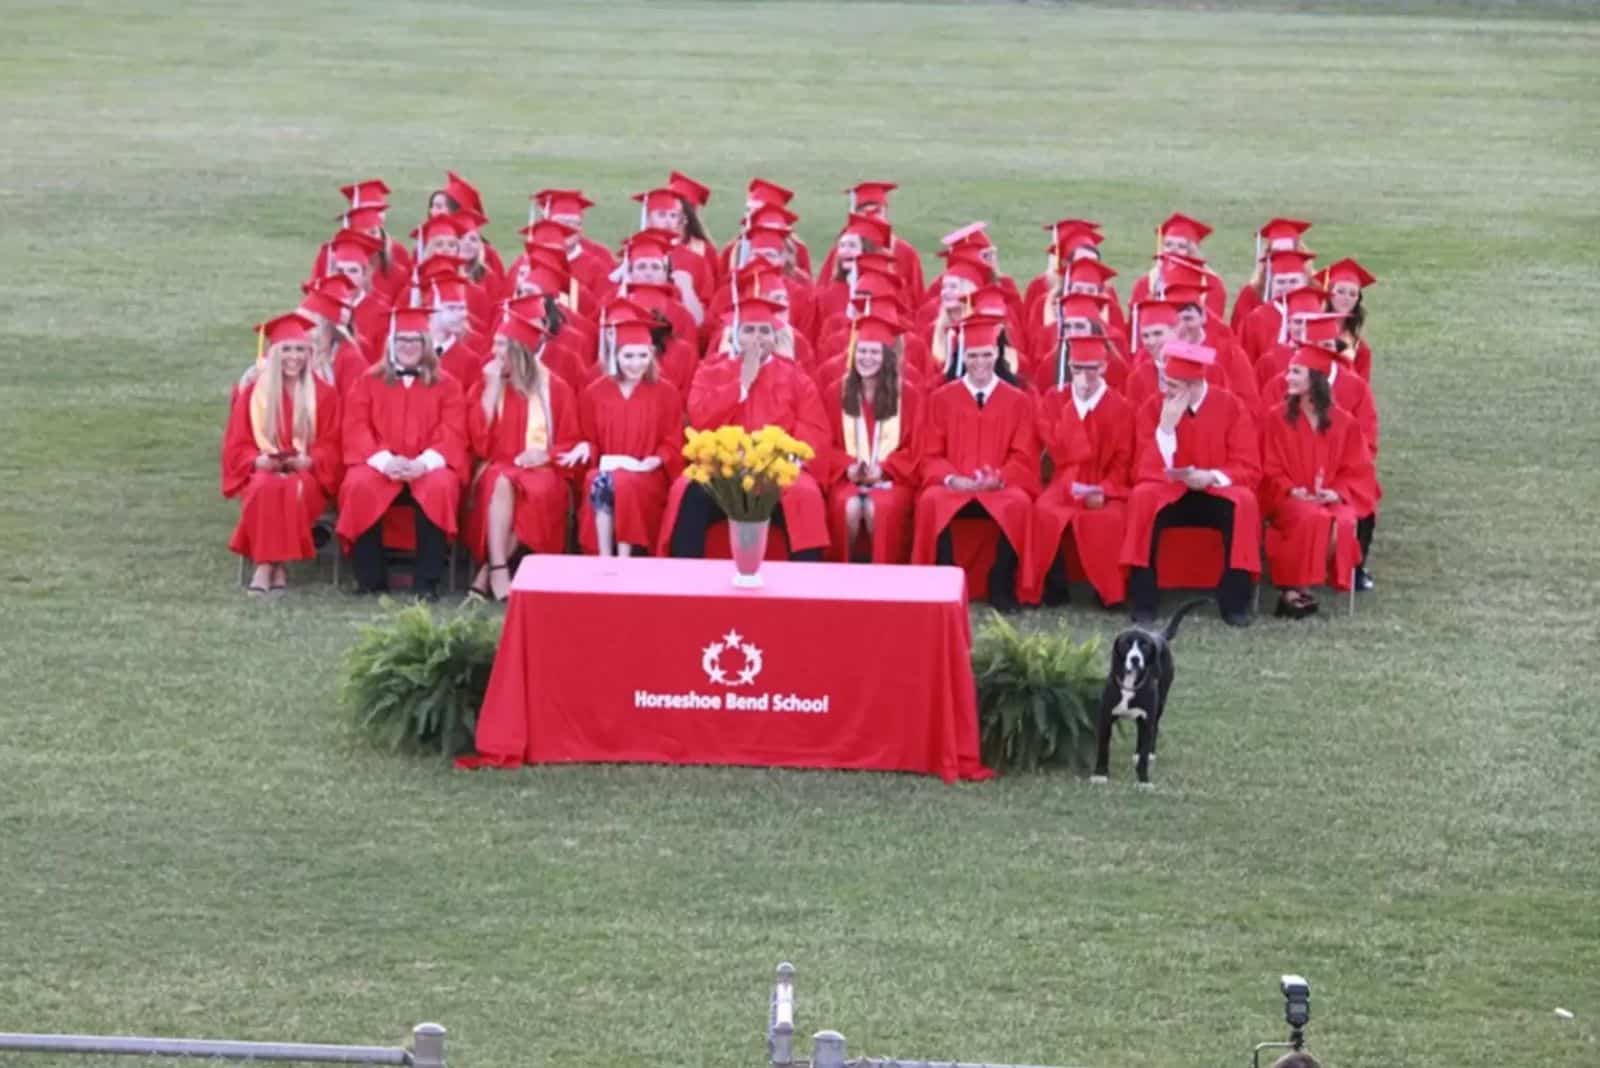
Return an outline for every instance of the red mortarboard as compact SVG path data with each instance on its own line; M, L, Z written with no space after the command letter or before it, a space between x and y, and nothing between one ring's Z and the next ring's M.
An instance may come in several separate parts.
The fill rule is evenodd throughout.
M984 315L973 315L962 319L958 326L961 343L964 350L994 346L998 344L999 336L1006 326L1006 319L1000 316Z
M1094 230L1082 228L1070 228L1059 231L1055 236L1052 245L1046 250L1052 252L1061 259L1069 259L1080 249L1085 247L1096 248L1103 242L1103 235Z
M536 247L561 250L564 256L567 243L577 231L573 228L552 219L545 218L522 228L518 232L523 237L525 248Z
M1085 231L1100 236L1101 224L1096 221L1083 219L1067 218L1048 224L1044 224L1042 228L1051 234L1051 239L1053 244L1059 241L1062 235L1074 231Z
M1273 251L1267 257L1270 269L1274 275L1293 274L1309 274L1310 264L1315 254L1306 250L1282 249Z
M545 323L546 313L545 294L530 294L508 300L502 303L503 315L524 319L541 325Z
M608 324L628 322L651 322L650 311L629 297L621 296L614 296L604 304L603 317Z
M763 204L750 213L745 228L764 227L778 229L789 232L800 217L781 205L771 204Z
M425 245L437 237L446 236L459 237L461 232L459 223L453 215L439 215L426 220L410 233L410 237L420 241Z
M1116 271L1099 260L1086 258L1073 261L1067 268L1067 285L1084 283L1093 284L1103 288L1109 280L1117 275Z
M1318 313L1305 316L1303 320L1303 342L1310 344L1318 344L1337 340L1343 328L1346 316L1336 313Z
M844 191L850 196L851 213L858 212L861 206L867 204L886 205L889 193L899 187L893 182L864 181Z
M903 319L903 310L899 298L893 294L858 293L851 301L852 306L861 317L869 314L899 322Z
M520 344L532 351L537 349L547 334L541 321L534 321L509 313L502 316L496 329L496 333Z
M762 226L750 228L745 235L750 249L772 249L782 251L786 246L790 231Z
M879 217L851 213L842 232L854 234L867 241L871 241L881 249L887 249L892 243L892 229L886 221Z
M1180 305L1171 302L1154 300L1139 301L1135 306L1135 312L1140 329L1150 326L1163 325L1170 328L1176 326L1179 321Z
M1101 320L1103 311L1109 302L1107 297L1094 294L1066 294L1059 303L1059 314L1062 319L1078 318L1096 321Z
M428 282L428 297L435 308L448 304L461 304L466 302L468 297L468 288L465 280L459 277L439 277Z
M989 281L992 273L990 266L975 256L964 254L955 254L948 259L944 274L966 279L976 286L984 285Z
M635 345L652 346L651 326L648 322L636 320L607 322L613 333L614 344L618 348Z
M1291 291L1283 297L1289 316L1317 313L1324 310L1327 299L1327 292L1315 286L1304 286Z
M989 247L991 243L985 232L988 223L979 221L963 226L941 238L941 244L948 250L952 251L964 247Z
M1258 237L1270 247L1274 242L1287 241L1291 242L1290 248L1313 225L1306 221L1284 218L1273 218L1263 225L1258 232Z
M456 223L458 234L463 235L480 230L488 222L487 218L478 211L470 208L462 208L448 216Z
M340 187L340 193L344 195L352 209L372 206L387 208L387 197L391 190L381 179L368 179Z
M674 242L673 235L666 231L654 229L645 229L631 235L623 244L624 254L631 260L667 258Z
M345 228L364 231L382 226L384 222L384 214L387 209L387 205L373 205L350 209L346 212L335 217Z
M901 335L901 328L897 319L870 313L855 320L855 332L857 340L878 343L887 345L892 343Z
M546 217L559 214L581 214L595 204L579 190L545 189L533 193L530 198L539 208L542 215Z
M1180 213L1173 213L1157 227L1157 235L1163 237L1169 234L1182 237L1194 243L1202 242L1212 232L1212 228L1196 219Z
M1321 272L1322 284L1330 288L1336 282L1352 282L1364 289L1379 280L1355 260L1347 258L1338 261Z
M413 307L394 309L391 314L392 333L416 333L426 335L429 330L429 324L433 311L431 307L425 305Z
M535 293L546 296L559 296L565 292L569 279L564 273L545 263L530 260L520 271L516 279L516 285L531 288Z
M314 315L333 322L341 321L348 302L340 298L336 290L320 286L303 285L302 290L304 295L297 310L299 313ZM343 275L334 275L333 278L347 282Z
M1297 364L1326 375L1334 365L1335 355L1332 351L1313 344L1301 344L1296 347L1290 360L1290 364Z
M875 269L867 269L857 271L855 293L873 296L896 296L899 291L898 282L891 276Z
M766 204L776 204L780 206L786 206L794 197L794 192L780 185L762 178L752 178L747 188L747 199Z
M1209 274L1195 265L1185 257L1163 256L1157 258L1160 262L1159 270L1164 287L1183 286L1204 289L1209 285Z
M777 303L761 298L750 298L740 302L737 309L730 308L724 315L725 322L732 323L736 317L740 324L772 325L776 329L780 324L780 317L786 309Z
M1216 351L1208 346L1189 343L1174 339L1168 341L1162 350L1165 363L1165 373L1168 378L1191 380L1205 378L1207 368L1216 362Z
M446 182L443 191L462 208L469 208L484 215L482 199L476 187L453 171L447 171Z
M358 261L366 265L382 248L382 244L375 238L363 232L346 229L335 234L328 244L328 262Z
M267 321L257 325L255 329L265 348L284 342L299 341L307 341L316 324L297 311Z
M876 252L863 251L856 259L857 272L874 270L897 279L899 272L898 264L893 255L886 251L881 250Z
M676 207L681 207L679 200L679 193L672 189L663 187L659 187L644 192L633 194L631 199L641 203L646 212L669 210Z
M674 286L664 283L647 283L629 282L627 295L638 306L648 311L664 311L673 303L679 299L678 290Z
M419 283L426 285L442 279L458 279L463 261L458 257L440 255L429 258L416 269Z
M681 197L698 207L703 207L708 204L712 191L709 187L674 169L669 175L668 188Z
M1088 335L1068 338L1068 363L1080 364L1109 362L1109 341L1103 336Z
M968 297L973 315L1005 317L1008 313L1008 308L1005 291L999 286L991 283L980 286Z

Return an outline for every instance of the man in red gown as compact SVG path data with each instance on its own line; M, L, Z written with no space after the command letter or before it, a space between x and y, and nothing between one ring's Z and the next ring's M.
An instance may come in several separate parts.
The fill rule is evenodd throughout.
M1206 373L1216 354L1206 348L1169 339L1164 346L1165 392L1144 402L1136 421L1134 486L1130 495L1121 562L1130 569L1128 586L1134 622L1152 623L1159 603L1155 567L1161 532L1171 527L1201 527L1219 530L1223 539L1224 573L1216 591L1223 620L1232 626L1248 626L1253 577L1260 572L1260 515L1255 489L1260 477L1259 443L1252 414L1228 390L1207 382Z
M998 317L972 317L960 324L955 359L957 378L934 391L929 399L923 449L923 487L916 506L912 560L920 564L952 564L957 556L950 525L958 517L990 519L999 529L994 562L988 576L989 603L1002 610L1017 608L1017 576L1020 556L1027 544L1034 497L1039 491L1040 452L1036 436L1034 403L1028 395L996 375L1005 320Z
M1274 218L1263 225L1256 235L1256 265L1254 275L1237 293L1229 322L1230 328L1239 333L1246 317L1262 303L1262 294L1271 278L1267 258L1272 252L1302 249L1303 234L1312 226L1310 222L1284 218Z
M1311 263L1315 254L1305 250L1282 250L1268 254L1266 261L1269 274L1266 281L1269 300L1246 315L1238 332L1239 341L1252 364L1274 345L1288 341L1284 299L1289 292L1309 286L1311 279Z
M1126 573L1120 559L1133 457L1135 416L1129 404L1106 383L1105 374L1111 354L1103 337L1083 336L1069 339L1067 361L1071 383L1048 390L1040 401L1039 435L1053 462L1053 480L1036 502L1022 600L1038 604L1042 595L1052 604L1067 603L1064 570L1055 567L1066 539L1071 538L1086 576L1103 604L1114 607L1126 598Z
M738 348L732 359L713 356L701 363L692 381L687 406L688 426L701 430L737 424L752 432L770 424L778 426L814 450L813 466L824 473L828 470L829 420L814 383L797 363L774 355L777 333L781 326L780 307L764 299L744 300L728 317ZM829 543L825 500L815 476L803 469L795 482L783 492L772 522L785 532L791 559L820 561ZM707 528L721 516L714 500L704 488L681 477L674 482L662 528L667 550L674 557L704 557Z
M1213 230L1208 225L1181 213L1174 213L1156 228L1157 243L1156 256L1176 254L1187 257L1203 267L1206 259L1200 245ZM1207 308L1213 314L1223 318L1226 314L1227 291L1223 280L1212 272L1207 288ZM1130 295L1130 307L1149 298L1153 292L1159 269L1158 264L1134 282Z
M452 378L439 372L428 342L431 308L400 309L394 313L390 347L385 359L354 385L345 404L342 429L345 475L341 486L337 535L351 548L358 593L382 592L388 586L382 539L382 517L394 503L410 503L416 514L416 591L424 598L435 597L444 566L447 542L456 535L460 490L467 472L466 425L462 387Z

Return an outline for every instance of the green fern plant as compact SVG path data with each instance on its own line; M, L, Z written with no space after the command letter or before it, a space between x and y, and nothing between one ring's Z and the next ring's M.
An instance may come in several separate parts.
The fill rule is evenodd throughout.
M1087 767L1094 742L1094 710L1104 681L1099 637L1076 643L1066 631L1021 632L996 612L979 624L973 645L972 660L978 699L981 754L984 764L997 771L1018 770L1031 771L1054 766Z
M472 751L477 714L485 693L500 634L499 621L467 608L437 619L427 606L419 604L399 609L379 621L362 626L357 644L345 655L342 701L357 728L393 750L432 752L451 757Z

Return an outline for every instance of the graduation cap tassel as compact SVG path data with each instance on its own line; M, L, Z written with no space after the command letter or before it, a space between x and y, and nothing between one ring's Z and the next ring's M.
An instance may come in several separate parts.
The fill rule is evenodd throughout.
M1057 356L1058 360L1057 389L1063 389L1067 378L1067 356L1069 345L1063 322L1059 327L1058 350Z
M265 351L265 325L257 328L257 346L255 362L258 368L262 365Z
M851 322L847 347L847 375L854 372L856 364L856 347L858 336L858 319Z
M964 378L964 332L965 328L963 324L958 325L956 332L956 369L955 378Z

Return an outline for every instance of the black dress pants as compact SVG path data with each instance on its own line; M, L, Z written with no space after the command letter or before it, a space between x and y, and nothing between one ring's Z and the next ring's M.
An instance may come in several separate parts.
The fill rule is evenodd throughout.
M1002 530L997 542L995 559L988 576L988 600L993 607L1010 610L1017 607L1016 580L1019 563L1018 554ZM950 567L954 562L953 540L950 527L946 526L936 540L936 564ZM969 501L953 518L979 518L994 521L988 512L977 501Z
M1165 529L1179 527L1215 529L1222 534L1224 571L1216 592L1220 611L1225 616L1248 613L1252 585L1249 572L1229 566L1235 507L1232 501L1204 492L1192 490L1157 513L1151 538L1150 557L1147 566L1132 568L1129 575L1128 590L1133 615L1137 618L1154 618L1159 598L1155 569L1161 534Z
M445 566L447 540L443 531L431 521L415 500L408 485L396 500L395 504L411 504L415 517L415 588L418 593L428 595L435 594ZM358 589L365 592L383 591L388 588L387 566L382 538L382 519L354 540L351 556Z

